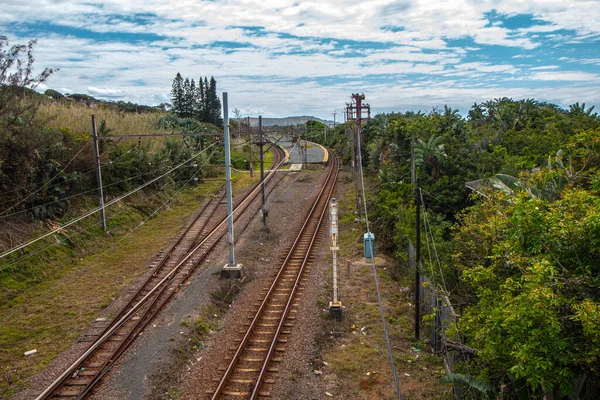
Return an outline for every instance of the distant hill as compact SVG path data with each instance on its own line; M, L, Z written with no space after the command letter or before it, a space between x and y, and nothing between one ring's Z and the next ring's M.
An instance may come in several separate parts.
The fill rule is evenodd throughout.
M48 89L43 94L57 101L71 102L75 102L90 106L102 106L120 111L139 113L148 113L160 111L169 111L172 105L164 103L157 106L152 106L142 105L134 103L121 101L114 101L99 99L93 97L85 94L64 94L52 89ZM325 120L311 116L289 116L291 117L273 118L263 118L263 126L283 126L303 124L310 120L318 121L329 126L333 126L333 121L329 120ZM258 126L258 118L250 117L251 126ZM236 120L230 113L229 120Z
M318 121L327 125L333 125L333 121L329 121L318 118L311 116L289 116L291 117L275 118L263 118L263 126L283 126L292 125L303 124L310 120ZM258 126L258 118L250 117L250 122L251 126Z
M112 101L94 98L94 97L84 94L64 94L52 89L48 89L43 94L57 101L66 102L76 102L88 106L98 106L98 105L112 109L125 112L140 113L150 113L160 111L167 111L170 107L170 105L164 103L158 106L150 106L134 103L122 101Z

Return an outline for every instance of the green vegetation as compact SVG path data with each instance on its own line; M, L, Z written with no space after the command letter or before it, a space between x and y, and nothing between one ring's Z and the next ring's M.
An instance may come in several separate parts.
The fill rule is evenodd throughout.
M176 138L138 139L138 133L215 132L215 125L165 112L164 105L158 108L135 105L130 103L100 101L86 95L69 95L50 90L43 95L33 90L48 79L54 71L46 68L40 75L32 75L34 43L9 47L7 39L0 36L0 208L0 252L58 227L97 207L94 161L91 143L91 114L96 114L98 135L131 135L135 141L106 139L99 142L105 199L110 201L161 175L196 155L190 163L106 209L108 232L103 233L96 214L0 260L0 371L0 397L5 397L20 387L28 376L38 371L72 343L92 318L110 305L124 287L145 271L148 262L181 228L186 219L205 197L214 194L220 182L202 182L203 178L216 176L223 161L223 151L214 138L203 136ZM36 356L24 357L22 353L33 348L39 350ZM203 329L199 324L196 329L201 335Z
M209 82L206 76L203 81L200 77L197 86L194 79L185 78L185 81L179 72L173 80L171 95L172 97L172 109L173 113L182 118L192 118L198 121L214 124L219 127L223 127L223 120L221 117L221 102L217 95L216 80L212 76Z
M409 112L376 115L363 130L363 164L374 186L369 192L370 218L380 244L400 260L406 259L407 237L415 243L415 200L410 183L410 160L413 143L418 175L422 183L422 196L441 266L431 269L426 252L425 272L449 294L454 307L460 316L457 328L463 342L475 350L476 354L456 370L466 375L456 375L449 380L466 382L482 392L466 391L468 397L502 392L509 398L538 398L551 391L558 398L586 399L593 397L600 385L599 365L600 331L599 227L600 211L600 117L584 104L575 104L565 110L555 105L536 101L503 98L473 105L465 119L451 108L435 109L426 114ZM349 157L342 128L338 127L335 134L329 135L328 142ZM422 234L424 253L428 249Z

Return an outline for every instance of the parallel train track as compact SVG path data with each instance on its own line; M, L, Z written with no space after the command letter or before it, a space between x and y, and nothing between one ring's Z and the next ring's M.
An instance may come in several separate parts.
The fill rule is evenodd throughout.
M152 266L155 272L146 280L119 314L108 324L89 336L91 344L86 352L63 372L36 400L53 399L84 399L120 357L184 284L198 266L226 233L226 225L227 211L219 207L226 193L220 192L195 214L192 223L188 224L184 232L160 257ZM260 182L239 201L232 212L235 222L260 194ZM282 149L274 147L275 155L274 166L265 176L265 185L269 184L268 190L272 190L281 178L282 174L276 179L276 171L284 161ZM242 229L248 225L248 221Z
M310 265L313 249L324 219L327 215L329 201L333 194L338 173L339 161L335 156L330 158L329 170L324 184L293 244L271 285L266 291L265 297L254 312L243 336L238 340L239 344L230 356L230 360L215 390L206 394L214 400L219 399L269 397L270 393L267 386L273 384L278 370L277 363L282 360L280 356L285 349L289 333L294 321L299 294L302 289L302 280Z

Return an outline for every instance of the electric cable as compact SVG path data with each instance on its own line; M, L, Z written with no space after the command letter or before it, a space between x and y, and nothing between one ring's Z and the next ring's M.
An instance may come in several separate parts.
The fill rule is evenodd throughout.
M30 245L63 229L80 221L101 210L103 207L96 207L96 208L83 214L83 215L72 220L62 226L19 245L0 253L0 259L3 258L12 253ZM179 164L158 177L153 179L125 194L112 200L104 205L105 208L121 200L146 187L173 172L205 152L217 143L211 145L204 150L194 155L187 160Z
M448 289L445 280L444 275L438 255L437 250L434 239L429 222L425 204L423 198L422 193L423 192L419 191L420 199L423 209L424 218L425 226L429 226L429 233L430 234L435 256L440 273L445 293L448 293ZM426 233L427 236L427 230Z
M11 262L0 267L0 272L4 271L13 265L25 260L38 254L56 245L60 244L60 242L56 241L42 248L35 250L34 252L28 253ZM84 228L84 232L79 232L73 235L68 237L71 240L80 236L88 232ZM108 222L122 214L126 210L122 210L117 213L107 218ZM184 182L184 180L171 183L167 184L159 189L162 190L179 183ZM161 193L157 191L157 192L145 198L145 200L149 200L159 195ZM97 225L101 225L102 222L92 223L92 227ZM123 204L129 208L133 207L125 203Z
M215 150L207 160L196 172L184 185L167 200L150 214L150 215L133 228L126 234L116 242L108 248L102 252L95 257L100 257L120 243L142 226L151 218L161 209L165 206L184 188L190 183L201 170L201 168L205 165L215 152Z
M424 224L426 232L426 238L431 237L432 245L442 280L443 284L443 288L445 292L444 297L449 293L446 284L440 260L439 259L435 242L431 228L431 224L429 222L424 201L423 202L422 192L420 191L419 193L422 206L423 206L424 218L425 223ZM460 354L461 353L468 375L471 376L470 368L469 367L464 350L461 350ZM455 322L457 329L456 335L457 335L458 342L462 344L462 340L460 335L458 318L453 322ZM446 331L442 323L442 333L444 338L446 338ZM476 397L475 391L472 386L470 389L474 397ZM433 267L431 264L432 272L433 277ZM431 258L431 253L430 256L430 263L432 263ZM437 294L437 288L436 291Z
M390 340L386 322L381 293L379 285L378 275L376 265L375 265L374 256L371 260L378 299L380 314L383 326L386 342L388 355L394 380L398 400L402 400L399 382L397 374ZM360 178L361 180L362 198L364 209L367 234L370 235L370 231L367 208L362 162L362 152L359 151L358 158ZM369 244L371 251L371 255L374 255L374 241L369 239ZM361 144L360 129L357 130L358 142Z
M67 200L89 193L99 191L95 188L59 199L54 201L41 204L22 210L6 215L0 216L0 220L6 219L12 216L18 215L34 209L35 208L48 205ZM103 189L126 182L127 181L135 179L155 172L151 171L134 176L128 178L117 182L115 182L102 186Z
M0 215L3 215L9 210L20 204L43 189L47 186L55 179L62 174L65 170L76 157L88 146L89 142L87 142L71 159L63 168L63 169L42 186L32 193L22 199L21 200L10 207L2 213Z

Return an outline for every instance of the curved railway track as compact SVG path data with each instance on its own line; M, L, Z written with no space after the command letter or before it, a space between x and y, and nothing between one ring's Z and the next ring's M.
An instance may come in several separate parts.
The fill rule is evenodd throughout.
M326 179L280 269L248 324L244 336L239 340L239 345L234 349L229 362L217 387L214 391L207 393L214 400L219 399L269 397L270 393L267 386L273 383L278 370L277 363L281 360L280 355L285 349L290 329L293 325L302 280L310 265L312 254L323 220L327 215L329 201L333 194L338 175L339 161L335 156L330 158L330 167Z
M84 354L66 369L36 400L55 399L84 399L120 357L184 284L204 259L226 233L227 212L225 207L219 207L225 195L224 191L221 191L195 213L192 220L177 240L150 265L155 271L141 286L118 315L107 325L96 328L99 332L90 332L89 336L91 344ZM285 160L281 148L273 147L275 154L274 167L265 174L265 190L272 191L284 174L275 179L276 171ZM261 186L259 181L238 203L232 211L235 223L258 196ZM249 219L242 228L243 231L249 224Z

